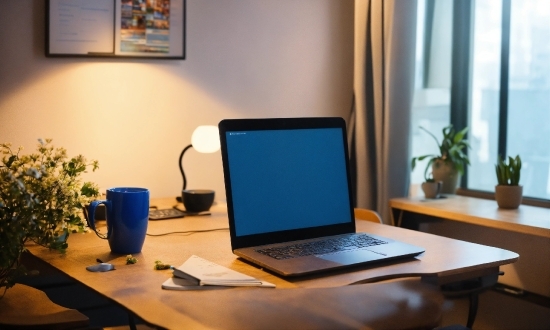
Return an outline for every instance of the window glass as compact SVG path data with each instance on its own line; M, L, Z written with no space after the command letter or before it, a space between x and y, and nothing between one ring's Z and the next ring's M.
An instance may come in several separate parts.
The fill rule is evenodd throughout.
M498 148L500 74L501 27L502 7L501 1L487 0L476 0L474 4L474 20L472 66L470 119L469 141L472 148L468 151L471 164L468 169L468 188L478 190L493 191L496 184L496 176L494 172L494 165L497 159Z
M524 187L524 196L550 199L550 27L550 0L531 0L529 1L511 1L510 61L508 105L508 125L507 144L508 154L512 156L519 154L523 162L521 183Z
M427 1L418 1L416 69L415 89L413 103L411 122L411 153L413 157L428 154L439 154L438 146L433 138L418 128L421 126L433 133L436 137L440 137L442 128L449 124L450 118L451 51L452 41L450 37L452 33L452 0L441 0L435 1L432 11L426 9ZM427 161L418 163L411 175L410 196L423 195L419 185L424 181L424 171L426 167ZM426 28L432 26L431 30Z

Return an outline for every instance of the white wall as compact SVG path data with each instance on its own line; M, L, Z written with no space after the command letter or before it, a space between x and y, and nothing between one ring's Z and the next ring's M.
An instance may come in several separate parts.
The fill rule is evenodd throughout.
M313 0L187 0L187 55L184 61L81 58L45 58L44 51L45 0L24 0L19 1L0 1L0 141L24 147L27 152L34 150L37 138L54 138L54 145L66 147L70 155L82 154L101 163L99 172L87 174L86 179L96 182L104 189L114 186L141 186L149 188L153 197L170 197L180 194L182 182L177 163L180 151L189 143L192 130L199 124L216 124L223 118L240 117L325 116L334 115L346 117L351 106L353 65L353 1ZM219 200L225 198L220 154L200 154L191 149L185 156L185 166L189 188L208 188L215 189Z

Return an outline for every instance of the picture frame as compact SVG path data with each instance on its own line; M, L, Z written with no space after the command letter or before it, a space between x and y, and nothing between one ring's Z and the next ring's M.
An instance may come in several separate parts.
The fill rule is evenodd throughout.
M181 60L185 59L186 0L47 0L46 11L46 40L45 53L46 57L99 57L122 58L164 59L174 59Z

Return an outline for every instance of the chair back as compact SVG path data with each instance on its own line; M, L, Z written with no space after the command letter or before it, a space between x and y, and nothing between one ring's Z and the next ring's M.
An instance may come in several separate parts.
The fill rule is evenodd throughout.
M382 220L380 216L376 211L372 210L359 208L355 208L354 211L354 215L356 219L362 220L369 221L382 224Z

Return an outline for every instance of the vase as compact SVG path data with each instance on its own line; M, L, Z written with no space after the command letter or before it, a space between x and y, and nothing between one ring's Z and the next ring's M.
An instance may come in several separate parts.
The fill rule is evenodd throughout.
M520 185L515 186L507 185L497 185L495 188L495 199L499 207L505 209L517 209L522 201L522 195L523 187Z
M442 183L441 181L438 181L434 182L423 182L421 186L422 189L425 195L425 198L430 199L440 198L439 197L441 191Z
M453 163L438 159L433 162L432 167L432 176L435 181L441 181L442 185L440 193L445 194L455 194L459 181L460 175Z

